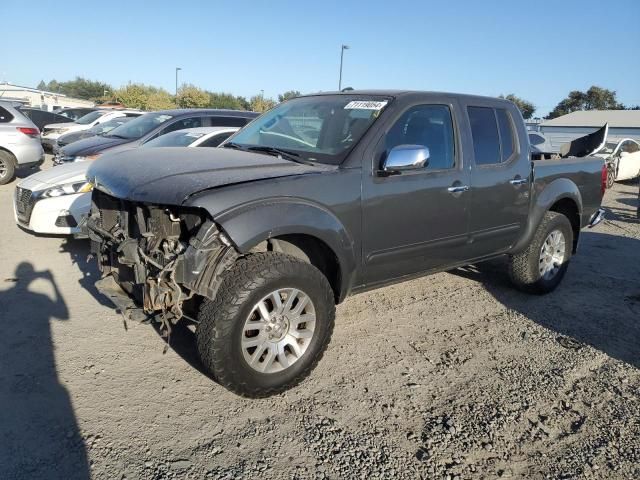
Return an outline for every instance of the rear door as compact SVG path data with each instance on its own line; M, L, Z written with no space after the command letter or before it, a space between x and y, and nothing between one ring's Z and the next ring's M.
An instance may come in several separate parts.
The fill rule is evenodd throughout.
M515 243L528 218L529 202L529 187L531 179L531 165L528 152L522 150L517 121L521 121L518 112L511 109L505 104L485 103L466 104L466 112L472 137L473 165L471 176L469 214L469 227L472 258L478 258L505 250ZM523 128L520 135L527 135Z
M382 135L368 169L363 167L363 247L364 279L367 284L381 283L390 279L458 262L466 256L468 194L464 192L452 192L451 188L468 186L468 173L463 166L458 129L455 122L459 112L456 101L449 103L430 103L408 106L399 113ZM390 150L399 145L425 145L430 151L429 163L425 168L403 172L390 176L379 175L380 165Z

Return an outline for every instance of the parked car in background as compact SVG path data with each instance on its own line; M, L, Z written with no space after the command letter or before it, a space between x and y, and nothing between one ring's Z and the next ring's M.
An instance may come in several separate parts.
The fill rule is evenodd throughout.
M558 153L560 149L552 147L550 140L545 136L541 133L537 132L528 132L529 141L532 153Z
M581 229L601 222L604 161L593 157L531 162L526 126L516 105L503 99L429 92L351 91L298 97L278 105L229 138L219 149L137 149L103 157L91 165L86 176L93 185L92 210L86 222L102 278L95 285L128 318L156 321L166 334L186 313L197 322L194 345L205 369L222 385L245 397L271 396L299 383L312 371L324 353L333 331L336 304L355 293L501 256L507 259L513 285L532 294L552 292L560 283L577 248Z
M63 134L80 131L87 130L96 125L120 117L138 117L145 113L138 110L125 110L103 109L99 109L91 112L73 122L48 125L45 126L42 133L42 142L45 149L52 151L59 137Z
M69 118L59 114L35 108L27 107L19 107L18 110L30 119L37 127L41 132L46 125L60 123L69 123Z
M34 123L9 102L0 101L0 185L9 183L14 179L17 170L37 167L44 162L44 153L41 143L40 132Z
M608 166L607 187L611 188L616 181L628 180L636 178L640 175L640 143L635 140L628 138L615 142L608 142L600 149L593 154L605 160Z
M68 118L72 121L74 121L93 111L98 109L95 107L71 107L69 108L65 108L57 109L53 110L53 114L54 113L64 116Z
M148 113L121 126L104 135L83 139L61 148L54 158L54 164L57 165L69 162L92 160L105 153L113 153L136 148L154 139L170 132L183 129L215 126L234 127L242 127L259 115L255 112L217 109L177 109Z
M14 216L17 224L24 229L41 234L81 235L81 221L90 211L92 186L86 182L86 173L92 162L87 162L70 162L58 167L39 172L24 179L17 185L14 200ZM207 127L175 131L159 137L144 144L143 148L166 147L216 147L240 128L236 127L224 127Z
M175 131L160 136L142 145L143 148L164 147L217 147L234 133L239 130L239 126L230 128L224 127L203 127L201 128L194 128Z
M109 132L115 128L137 117L119 117L96 125L87 130L78 131L65 134L58 138L54 147L54 152L56 152L59 148L79 140L97 135L103 135Z

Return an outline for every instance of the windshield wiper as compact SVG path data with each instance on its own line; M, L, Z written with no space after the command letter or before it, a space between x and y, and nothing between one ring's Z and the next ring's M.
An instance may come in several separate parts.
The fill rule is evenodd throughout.
M127 139L127 137L122 136L115 134L111 134L107 133L100 136L112 138Z
M252 146L245 148L249 151L252 151L270 154L276 156L298 163L309 165L313 165L313 163L303 159L300 154L295 152L275 147L267 146Z
M222 145L223 148L231 148L235 149L244 150L244 147L236 143L232 142L228 142Z

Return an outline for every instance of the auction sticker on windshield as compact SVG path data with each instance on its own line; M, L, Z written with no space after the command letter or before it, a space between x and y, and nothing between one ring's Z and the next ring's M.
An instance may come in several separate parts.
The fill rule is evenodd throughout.
M352 101L345 105L344 109L354 109L375 110L381 110L389 102L385 101Z

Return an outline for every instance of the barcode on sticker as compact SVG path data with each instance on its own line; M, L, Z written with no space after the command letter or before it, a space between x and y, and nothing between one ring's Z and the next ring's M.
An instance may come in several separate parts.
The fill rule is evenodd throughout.
M375 110L381 110L389 102L385 101L352 101L345 105L344 109L354 109Z

